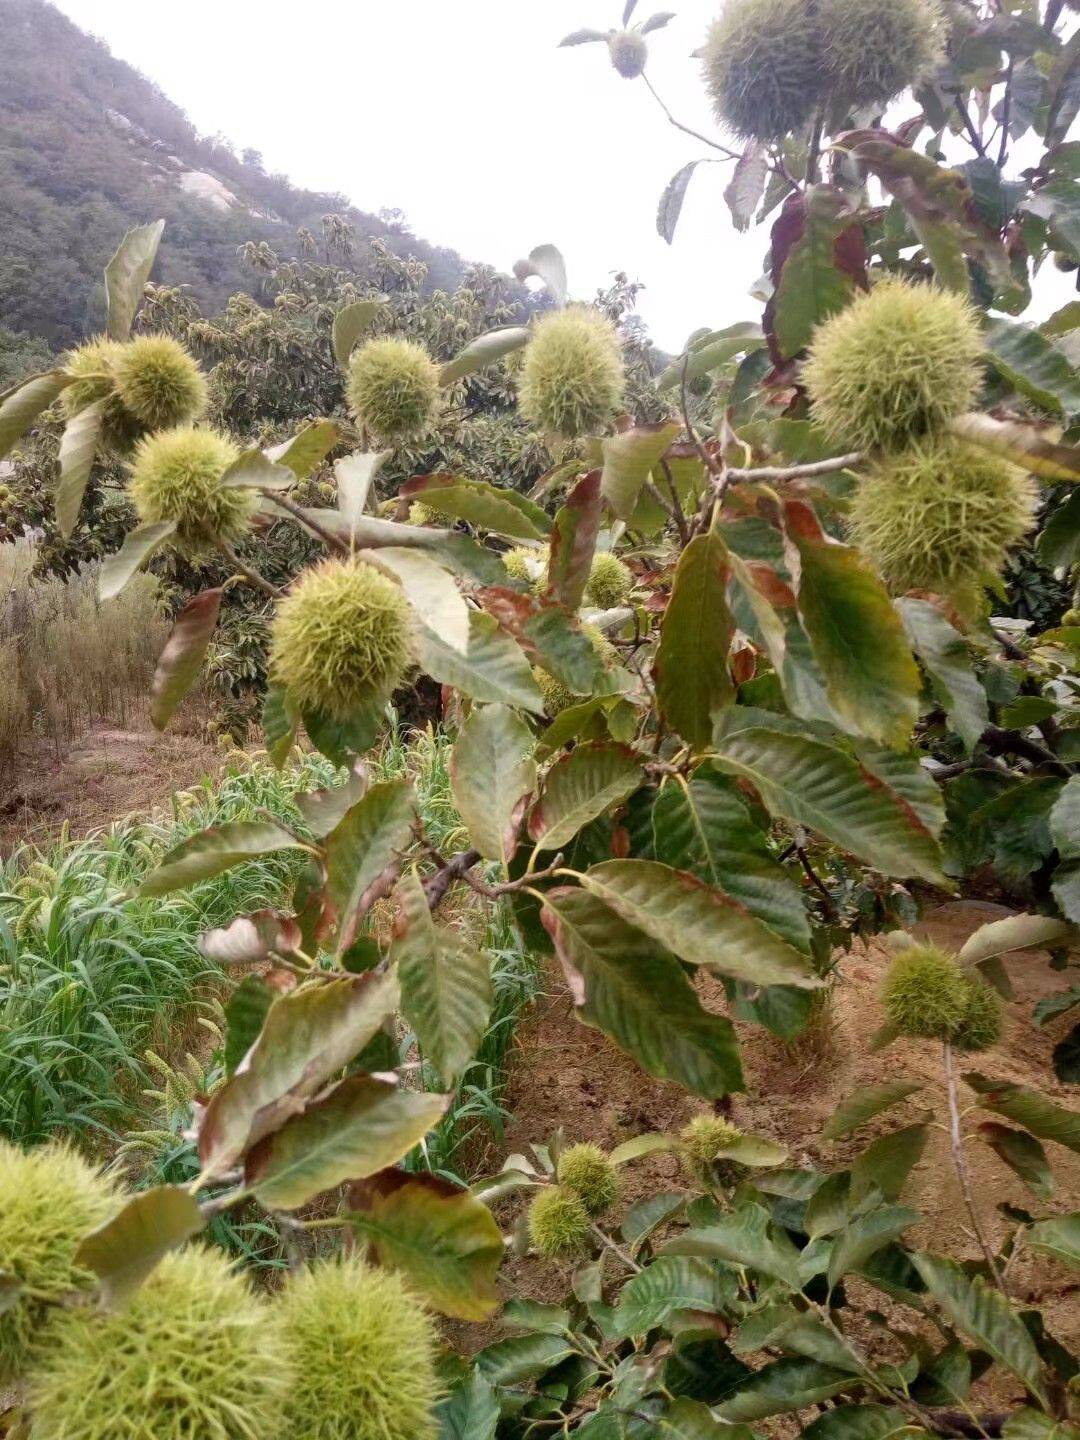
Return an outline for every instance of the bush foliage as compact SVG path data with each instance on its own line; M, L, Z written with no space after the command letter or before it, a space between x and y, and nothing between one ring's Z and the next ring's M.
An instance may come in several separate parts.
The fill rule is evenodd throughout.
M313 1317L327 1350L302 1362L314 1397L297 1420L317 1434L399 1433L525 1437L549 1427L595 1440L657 1433L709 1438L789 1415L812 1440L911 1432L1049 1439L1073 1433L1078 1359L1014 1279L1018 1253L1076 1264L1078 1218L1054 1208L1052 1147L1080 1148L1080 1118L1047 1094L993 1075L1010 951L1043 946L1067 969L1080 922L1077 626L1019 629L993 614L993 594L1035 485L1046 486L1037 553L1064 577L1077 559L1080 385L1069 355L1074 308L1037 327L1018 322L1037 263L1074 256L1071 54L1056 4L1040 16L866 10L863 28L842 34L835 8L789 7L785 24L773 0L733 0L705 45L706 68L727 139L698 138L737 167L725 195L739 225L774 213L762 320L697 333L651 388L632 372L636 341L606 311L573 303L562 255L545 243L514 267L546 288L542 314L515 314L493 328L421 337L418 315L461 318L461 296L424 308L407 280L397 307L341 290L337 274L296 266L297 310L330 344L310 374L259 350L282 325L244 302L208 333L181 298L151 291L140 321L228 351L210 376L211 422L235 428L248 403L238 379L254 353L267 408L278 377L337 398L368 344L423 338L447 426L460 396L478 395L477 419L530 446L528 424L562 437L535 485L515 467L428 464L419 434L387 457L335 410L285 438L250 423L237 459L222 455L209 490L245 496L258 532L298 534L307 552L277 574L218 530L224 577L283 625L326 573L379 572L379 592L347 591L363 616L309 642L323 685L311 686L301 653L273 668L261 719L276 766L305 738L349 779L298 798L305 823L256 814L183 837L137 883L151 906L256 860L293 856L299 877L281 910L241 912L203 938L206 955L259 968L228 1018L227 1053L239 1058L196 1117L199 1173L188 1185L149 1188L81 1241L75 1260L98 1276L101 1311L57 1308L67 1343L31 1367L31 1424L91 1439L67 1414L109 1342L176 1277L218 1263L184 1244L243 1203L293 1238L333 1233L385 1272L377 1282L462 1322L491 1317L508 1240L570 1270L563 1303L511 1300L504 1317L518 1332L447 1368L439 1405L417 1310L393 1354L376 1357L385 1331L338 1297ZM680 1134L636 1134L607 1156L554 1138L467 1188L401 1163L437 1128L487 1031L495 1002L491 957L443 911L462 890L512 909L531 946L557 957L575 1013L656 1077L699 1097L703 1112ZM791 1040L812 1020L853 937L888 930L896 950L874 1046L908 1035L927 1048L926 1065L845 1098L819 1137L852 1157L820 1168L729 1118L730 1097L745 1086L733 1016ZM389 675L356 685L388 585L407 624L415 672L436 683L454 731L450 783L464 836L432 835L408 776L372 777L363 759L383 730ZM954 958L910 940L920 909L979 872L1024 909L976 931ZM221 613L222 580L193 589L162 652L151 690L159 727L197 676ZM55 499L59 531L96 527L105 406L66 419ZM946 1255L904 1193L933 1125L946 1131L970 1246ZM254 1364L223 1373L215 1350L201 1423L229 1436L270 1433L271 1390ZM887 484L895 517L947 509L939 567L904 572L865 517ZM130 231L110 269L108 336L125 345L160 240L160 224ZM102 564L102 592L115 596L146 561L185 544L180 528L144 514ZM0 400L1 448L12 448L79 377L60 365ZM998 1216L1006 1238L995 1246L967 1158L985 1145L1034 1197ZM693 1186L616 1205L620 1168L666 1150ZM635 20L630 0L619 31L575 31L566 44L604 42L621 75L670 16ZM918 117L890 130L848 94L860 80L878 100L914 84ZM853 67L851 54L915 13L927 19L925 42ZM600 609L587 593L598 551L627 566L632 586ZM123 1407L133 1434L180 1423L146 1384ZM388 1038L400 1015L440 1090L414 1086ZM1045 147L1039 164L1006 181L1010 143L1030 128ZM658 225L670 240L694 161L662 196ZM1066 1017L1080 999L1076 985L1041 998L1038 1019ZM1058 1081L1077 1080L1077 1028L1054 1051ZM951 167L939 154L950 123L976 159ZM340 1343L350 1386L372 1387L370 1403L324 1371ZM193 1335L177 1372L192 1397L201 1342ZM718 977L728 1004L704 1005L697 976ZM312 1266L285 1294L311 1299L321 1271ZM957 1053L987 1050L989 1071L957 1069ZM226 1343L249 1299L220 1305ZM836 51L806 50L831 13ZM857 372L838 333L869 348ZM501 1200L525 1200L507 1237ZM986 1409L987 1371L1009 1409ZM344 1281L352 1259L320 1274Z

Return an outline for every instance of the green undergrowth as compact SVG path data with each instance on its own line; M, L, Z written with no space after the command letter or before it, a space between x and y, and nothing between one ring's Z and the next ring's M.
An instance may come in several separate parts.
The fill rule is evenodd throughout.
M117 1142L147 1079L143 1050L168 1043L169 1032L194 1021L198 1003L222 977L198 950L199 933L244 912L283 901L298 864L288 851L242 865L188 890L153 900L130 894L167 848L206 826L268 812L284 820L300 820L292 798L297 791L330 782L335 771L323 757L308 756L279 776L268 763L242 756L220 782L206 782L174 797L171 812L148 819L126 819L81 841L62 838L44 847L20 846L0 866L0 1134L19 1143L33 1143L62 1131L81 1134L92 1148Z
M198 1172L190 1129L194 1096L212 1089L222 1076L223 974L198 951L199 934L258 908L284 906L300 860L287 851L242 864L189 890L145 901L131 893L167 849L203 827L266 815L300 826L295 793L341 781L343 775L320 755L304 754L279 774L262 755L240 754L224 776L175 795L168 810L149 819L126 819L81 841L63 837L44 847L22 846L0 865L0 1134L24 1145L69 1132L97 1156L118 1155L138 1185L185 1182ZM540 967L525 951L507 906L486 907L473 895L446 915L491 955L495 999L490 1024L444 1118L406 1164L460 1180L481 1164L486 1143L503 1140L507 1059L518 1020L540 988ZM447 854L468 844L452 799L449 771L451 740L439 732L405 732L395 724L371 764L372 780L407 774L413 782L428 841ZM276 1233L261 1223L235 1223L222 1218L215 1237L252 1264L282 1264ZM438 1076L421 1060L413 1080L427 1090L442 1089ZM417 1058L413 1036L398 1037L402 1061Z

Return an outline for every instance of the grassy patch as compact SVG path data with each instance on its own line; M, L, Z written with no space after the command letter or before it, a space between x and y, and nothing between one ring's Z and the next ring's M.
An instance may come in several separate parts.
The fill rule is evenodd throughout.
M283 900L298 860L285 853L250 862L185 892L151 901L128 896L163 851L194 830L268 810L283 819L299 819L292 797L299 790L326 783L335 772L321 757L309 757L279 777L267 763L245 759L216 789L208 783L174 797L171 819L119 823L105 832L75 843L62 839L42 849L20 846L0 868L0 1132L17 1142L32 1143L62 1130L86 1132L115 1142L131 1115L133 1100L146 1079L142 1050L165 1041L170 1029L190 1021L193 1004L221 974L198 953L199 933L248 910Z

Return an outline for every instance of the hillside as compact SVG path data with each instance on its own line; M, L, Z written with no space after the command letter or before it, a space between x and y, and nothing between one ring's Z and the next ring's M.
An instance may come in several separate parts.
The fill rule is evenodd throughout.
M168 223L154 279L190 285L206 313L218 308L231 293L251 287L251 272L240 266L235 249L246 240L267 240L284 254L295 254L297 230L305 226L319 235L321 217L330 211L346 215L361 235L384 236L395 250L415 254L427 262L432 286L454 286L463 265L455 251L434 247L374 215L356 210L342 197L295 188L284 176L265 174L255 151L239 159L226 147L199 136L182 111L151 82L43 0L0 0L0 328L24 332L60 349L100 326L105 311L101 270L123 232L132 225L163 215Z

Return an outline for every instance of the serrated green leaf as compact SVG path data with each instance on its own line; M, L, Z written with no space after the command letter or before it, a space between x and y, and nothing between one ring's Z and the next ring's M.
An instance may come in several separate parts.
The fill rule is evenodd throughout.
M504 326L489 331L471 340L452 360L441 367L439 374L439 384L445 388L466 376L494 363L525 345L529 340L531 332L526 326Z
M1029 1407L1022 1407L1009 1415L1002 1428L1003 1440L1080 1440L1080 1427L1067 1420L1055 1420L1050 1416Z
M988 361L1001 377L1020 394L1047 412L1068 416L1080 411L1080 377L1063 352L1032 327L1003 320L992 320L987 329Z
M495 1282L504 1252L502 1235L488 1208L467 1191L431 1175L391 1171L375 1176L369 1185L353 1186L349 1193L349 1217L357 1234L373 1246L378 1264L402 1270L411 1288L442 1314L464 1320L479 1321L488 1318L498 1305Z
M821 834L884 873L901 877L916 876L947 888L937 842L906 800L859 763L825 742L755 726L716 738L716 762L721 769L753 783L770 813Z
M962 965L978 966L993 958L1014 950L1051 948L1066 943L1075 933L1075 927L1053 916L1034 914L1020 914L984 924L971 934L959 951L957 958ZM1077 783L1075 795L1080 802L1080 783ZM1061 794L1063 799L1068 790L1067 785ZM1052 825L1054 811L1050 811Z
M504 632L493 617L485 612L473 610L469 614L469 636L466 651L462 654L448 646L423 625L418 625L416 635L417 657L420 668L442 684L449 685L478 701L516 706L538 714L543 713L543 699L522 650L513 638Z
M285 849L303 847L304 842L275 822L265 821L235 821L204 830L186 838L166 853L159 865L141 882L137 893L143 896L158 896L189 886L218 874L244 861Z
M920 1433L903 1411L897 1408L874 1404L839 1405L819 1416L802 1431L803 1440L899 1440L900 1436Z
M411 500L420 501L436 512L510 538L544 541L550 533L553 524L543 509L514 490L485 482L442 474L430 474L409 482L399 492Z
M395 891L396 919L391 959L397 966L401 985L403 1014L415 1033L422 1052L448 1086L458 1080L470 1062L488 1025L493 997L489 957L451 929L436 925L415 870L403 876Z
M232 992L225 1006L226 1034L224 1048L225 1073L231 1076L256 1041L278 992L260 975L248 974Z
M155 260L165 224L164 218L129 230L104 269L107 306L107 334L109 339L123 342L129 339L134 319Z
M121 592L145 562L176 531L176 523L172 521L161 521L137 527L126 535L120 549L102 560L99 576L98 589L100 599L104 601L113 598Z
M953 727L970 753L989 724L989 712L985 691L975 672L967 645L962 636L930 602L903 597L895 603L910 642L927 673L937 696L944 705Z
M558 850L567 844L582 827L628 797L643 782L642 762L630 748L614 743L600 742L581 745L558 760L546 774L540 798L529 816L529 835L540 850Z
M375 1035L397 1007L399 996L397 976L392 973L370 973L313 986L304 986L275 1000L242 1069L211 1095L199 1127L199 1156L206 1179L231 1168L247 1148L274 1129L345 1067Z
M338 952L342 952L351 944L366 908L369 888L409 845L415 813L415 798L411 783L400 777L373 785L358 803L349 810L326 839L327 890L339 914Z
M283 687L269 683L266 689L260 717L267 751L272 762L278 770L282 768L293 746L300 717Z
M822 984L805 955L790 946L736 900L685 872L675 870L657 861L629 859L602 862L580 875L580 883L629 923L689 963L702 965L757 985L789 984L813 989Z
M268 459L275 464L288 467L298 479L307 478L327 456L340 439L340 429L332 420L320 419L311 422L290 439L265 451Z
M1031 426L1012 421L1001 421L979 413L968 413L956 417L948 423L948 429L962 439L1004 456L1025 469L1044 478L1075 481L1080 478L1080 447L1048 439L1045 433Z
M773 300L776 338L782 358L793 358L808 345L814 328L846 305L856 292L856 280L864 265L861 224L842 193L831 186L811 186L805 196L804 226L801 234L789 250L781 268ZM845 258L844 246L854 240L854 255Z
M1040 1143L1026 1132L991 1122L982 1122L978 1128L978 1135L1020 1178L1033 1193L1044 1199L1049 1198L1053 1191L1053 1179L1045 1151Z
M378 451L359 451L334 461L337 509L350 528L350 545L355 545L356 528L367 504L377 475L391 454L390 450ZM291 476L286 467L278 467L285 470ZM375 559L366 555L364 559Z
M735 1395L715 1408L715 1413L726 1421L751 1421L802 1409L826 1399L857 1383L850 1372L802 1358L785 1358L767 1364L741 1385Z
M477 1352L473 1358L477 1371L493 1385L503 1386L515 1385L540 1376L571 1354L573 1349L568 1340L560 1336L540 1333L520 1336L497 1342Z
M635 827L633 817L629 823L634 836L633 853L690 872L738 900L798 950L810 952L810 927L800 893L773 857L765 833L750 819L750 812L730 779L703 765L685 782L674 778L657 793L644 819L648 826Z
M353 350L362 334L367 330L379 312L384 302L380 299L363 299L348 304L335 313L332 330L332 347L335 359L339 367L346 368Z
M902 1080L861 1088L839 1104L822 1130L822 1139L835 1140L865 1125L870 1119L888 1109L924 1087L923 1082Z
M1024 1243L1030 1248L1080 1269L1080 1212L1074 1212L1038 1222L1029 1228L1024 1237Z
M672 1314L682 1310L722 1313L735 1296L737 1288L734 1272L710 1260L672 1255L658 1258L633 1277L622 1289L615 1312L616 1325L624 1336L642 1335L655 1326L664 1324Z
M729 652L734 627L726 596L729 572L727 547L717 533L710 531L695 537L679 556L672 592L663 618L655 665L657 701L665 718L680 736L700 751L710 743L714 713L733 701L734 689L729 670Z
M784 507L787 565L795 583L799 615L811 645L813 656L824 678L830 703L856 730L882 745L903 746L908 740L917 717L921 680L900 620L882 584L859 551L826 537L811 506L801 500L789 500Z
M904 1127L876 1138L851 1164L851 1199L854 1204L867 1195L876 1185L887 1201L894 1201L899 1197L911 1171L920 1159L925 1148L928 1132L926 1125L921 1123Z
M625 521L631 518L643 487L663 454L679 433L681 427L673 422L659 422L633 427L601 441L603 460L600 491L616 517Z
M767 1211L757 1205L747 1205L735 1211L719 1215L710 1225L689 1230L664 1243L662 1255L686 1255L720 1259L731 1265L758 1271L778 1281L794 1292L801 1290L803 1282L799 1267L799 1253L784 1231L772 1223Z
M695 159L684 164L670 179L661 194L657 209L656 226L658 234L670 245L673 241L675 232L681 213L689 183L700 161Z
M469 609L451 574L430 555L420 550L394 547L383 547L377 550L359 551L360 557L377 568L389 571L400 584L415 615L428 631L453 652L463 655L468 651L470 632Z
M980 1275L970 1276L954 1261L925 1253L915 1253L912 1257L915 1267L933 1297L952 1324L1021 1380L1040 1404L1046 1406L1047 1400L1038 1353L1030 1335L1004 1295Z
M580 609L595 554L601 514L601 471L593 469L577 482L556 515L550 542L546 590L556 601L572 611Z
M688 348L687 352L662 373L657 383L659 391L666 391L700 378L739 355L752 353L765 348L766 342L760 324L753 322L741 322L719 331L706 331Z
M334 1089L259 1142L248 1154L245 1165L245 1181L261 1204L270 1209L295 1209L321 1193L347 1180L357 1181L391 1166L409 1152L439 1120L449 1104L451 1096L410 1091L374 1077L357 1075L341 1081Z
M435 1414L441 1440L494 1440L500 1413L499 1405L490 1382L476 1369L468 1370L456 1388L436 1407Z
M103 1303L107 1306L120 1305L142 1284L163 1257L202 1229L206 1222L193 1195L182 1185L164 1185L147 1190L128 1199L118 1214L83 1238L74 1258L77 1265L92 1270L98 1277Z
M980 1108L999 1114L1019 1124L1040 1139L1053 1141L1080 1153L1080 1112L1056 1104L1036 1090L1020 1085L989 1080L975 1072L966 1072L963 1078L976 1092L976 1102Z
M535 788L537 771L532 755L536 743L528 726L517 712L503 705L475 706L461 728L451 754L451 786L454 799L471 841L484 857L508 865L516 850L523 805Z
M918 1211L898 1206L883 1206L850 1220L835 1236L827 1273L829 1289L833 1290L846 1273L862 1269L873 1254L899 1238L903 1231L922 1219Z
M674 956L625 922L595 897L581 890L565 888L546 893L543 917L568 978L579 1019L600 1029L656 1078L674 1080L693 1092L710 1099L742 1087L742 1075L733 1028L727 1018L705 1012Z
M6 456L17 442L29 429L38 416L54 402L73 379L59 369L42 374L32 376L0 396L0 459Z
M101 435L104 412L108 398L91 403L69 419L62 435L59 448L59 479L55 500L57 526L61 535L66 539L70 536L75 527Z

